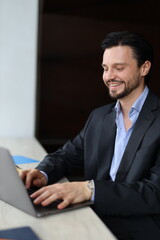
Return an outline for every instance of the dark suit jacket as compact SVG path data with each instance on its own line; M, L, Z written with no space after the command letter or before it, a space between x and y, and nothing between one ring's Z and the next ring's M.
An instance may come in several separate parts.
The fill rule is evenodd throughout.
M114 182L110 180L109 173L113 155L116 130L114 104L110 104L99 108L92 112L83 130L72 140L68 142L60 149L57 152L47 155L37 168L46 172L49 177L49 183L53 183L69 172L73 172L78 168L84 168L85 179L95 179L95 201L93 209L108 226L119 239L156 240L160 240L160 99L149 91L149 93L134 128L121 162Z

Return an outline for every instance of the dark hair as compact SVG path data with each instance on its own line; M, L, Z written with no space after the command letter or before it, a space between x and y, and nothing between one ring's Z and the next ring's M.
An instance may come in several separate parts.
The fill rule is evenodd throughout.
M145 40L143 36L137 33L132 33L128 31L123 31L121 32L113 32L109 33L103 41L101 47L102 45L103 50L106 50L104 49L109 48L117 46L128 46L132 48L134 55L134 56L137 61L139 67L147 60L151 62L151 67L152 69L153 59L153 49L151 45ZM145 82L147 83L150 77L151 71L151 69L148 74L147 74L145 78Z

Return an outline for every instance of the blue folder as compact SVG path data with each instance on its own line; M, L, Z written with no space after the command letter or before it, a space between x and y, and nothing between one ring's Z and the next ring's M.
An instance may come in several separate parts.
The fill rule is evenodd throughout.
M12 157L15 164L23 164L30 163L39 162L39 161L34 159L23 156L17 155L16 155L12 156Z

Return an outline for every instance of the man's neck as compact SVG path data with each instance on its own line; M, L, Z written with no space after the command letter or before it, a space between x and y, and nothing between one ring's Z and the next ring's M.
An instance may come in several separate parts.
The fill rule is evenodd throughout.
M121 106L122 112L124 117L128 117L128 114L132 106L137 99L141 94L143 91L145 86L137 91L137 88L134 92L134 90L127 96L119 100Z

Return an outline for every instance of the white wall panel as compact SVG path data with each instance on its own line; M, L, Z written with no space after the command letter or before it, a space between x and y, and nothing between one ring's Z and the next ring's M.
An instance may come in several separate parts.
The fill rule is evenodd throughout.
M37 37L38 15L38 0L0 0L0 137L30 137L34 136L35 128L35 107L36 85Z

